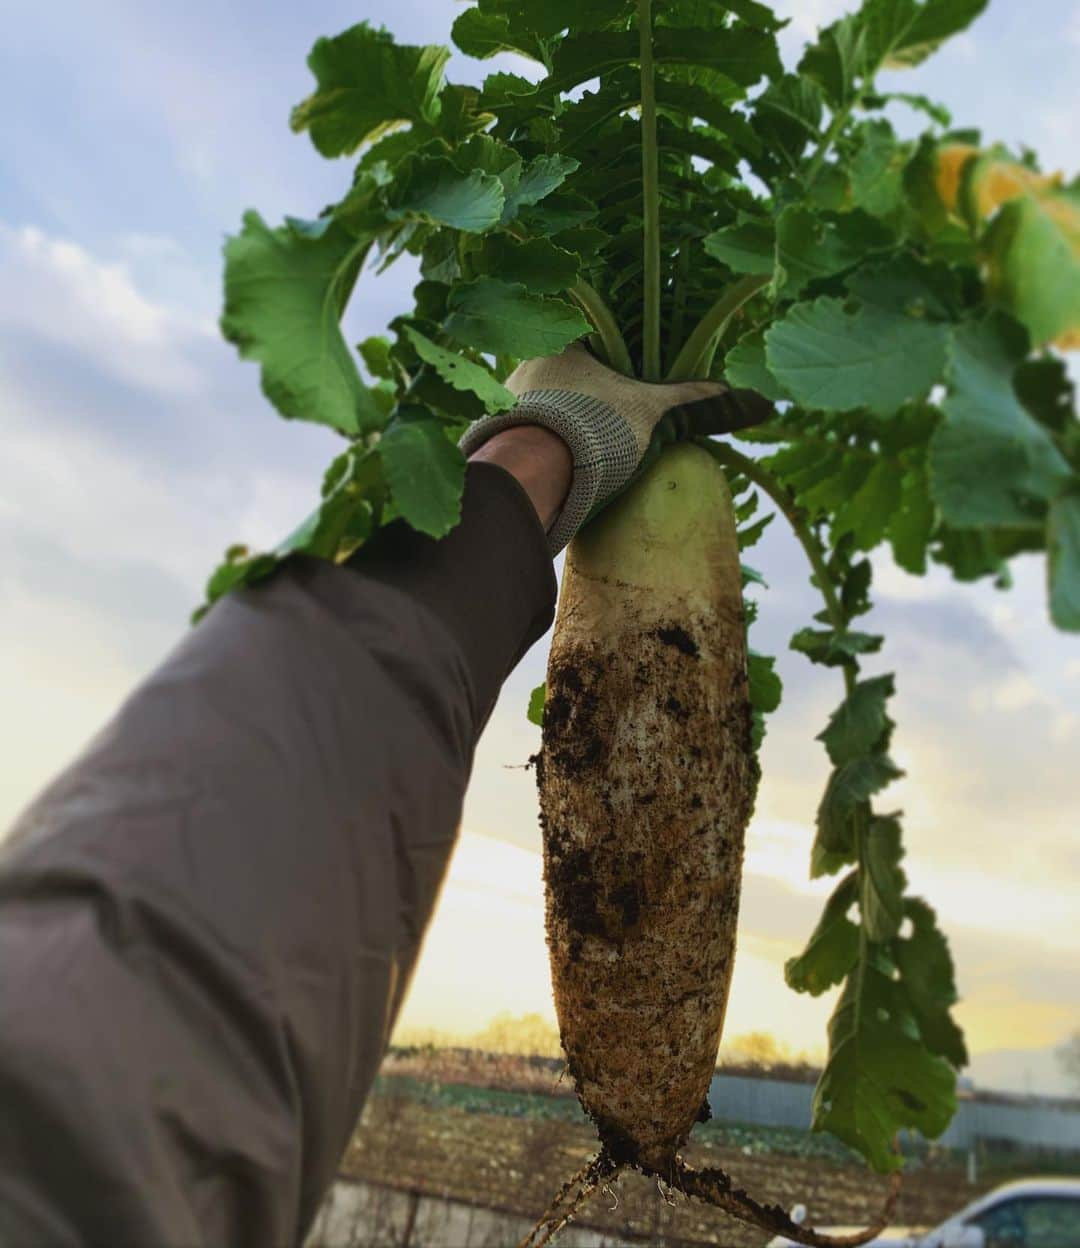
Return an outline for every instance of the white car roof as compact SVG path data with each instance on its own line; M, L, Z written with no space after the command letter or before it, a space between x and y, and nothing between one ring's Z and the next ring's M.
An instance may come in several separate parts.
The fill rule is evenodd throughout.
M1062 1176L1050 1176L1042 1178L1036 1178L1012 1181L997 1187L986 1194L995 1198L1025 1196L1057 1196L1080 1197L1080 1178L1073 1178Z
M1080 1179L1062 1176L1048 1176L1007 1182L990 1190L947 1219L939 1227L963 1219L1005 1200L1026 1197L1052 1197L1080 1200ZM905 1227L891 1227L866 1248L883 1248L891 1242L903 1242L907 1237L920 1235L928 1229L924 1227L920 1233ZM854 1234L860 1227L817 1227L826 1234ZM783 1248L795 1242L779 1236L769 1242L769 1248Z

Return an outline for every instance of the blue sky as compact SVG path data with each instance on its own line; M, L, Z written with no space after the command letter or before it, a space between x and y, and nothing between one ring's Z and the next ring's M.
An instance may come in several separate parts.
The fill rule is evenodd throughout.
M367 16L409 42L443 41L459 5L408 0L302 5L101 0L20 7L9 14L0 59L0 681L0 826L73 754L180 634L207 571L228 541L274 542L306 512L335 441L325 431L277 421L259 395L254 367L241 363L216 334L221 240L249 206L271 218L312 215L343 191L348 162L326 162L286 127L289 110L311 85L304 59L313 40ZM1075 918L1080 866L1075 830L1080 714L1080 645L1046 625L1039 564L1020 563L1014 594L951 586L942 576L919 583L881 566L879 622L892 638L880 666L899 673L898 755L910 772L899 797L908 812L911 873L955 931L966 1016L977 1049L1045 1050L1080 1020ZM789 697L766 746L766 778L749 849L742 960L774 975L812 925L818 890L804 878L811 818L824 776L824 756L813 740L838 691L785 650L787 637L815 610L796 553L779 533L762 544L760 560L772 586L756 646L780 652ZM1080 115L1080 3L1072 0L992 0L987 17L924 68L889 85L933 95L991 138L1034 146L1048 167L1077 172L1076 118ZM534 853L538 845L532 779L520 766L537 745L521 710L545 663L540 645L511 680L479 755L464 827ZM405 267L362 282L349 317L354 337L378 331L404 304L412 273ZM796 17L783 39L786 56L846 6L836 0L791 0L779 7ZM747 982L740 1019L767 1029L776 1021ZM451 76L476 80L491 68L454 59ZM546 985L539 974L530 999L546 1004Z

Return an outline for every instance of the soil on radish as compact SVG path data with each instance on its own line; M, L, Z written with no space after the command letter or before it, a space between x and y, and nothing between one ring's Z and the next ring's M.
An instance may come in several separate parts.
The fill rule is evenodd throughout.
M678 625L657 629L657 635L664 644L674 646L682 653L694 658L698 657L700 652L697 644L686 630Z
M634 979L634 947L648 924L682 928L678 914L688 896L699 896L711 927L734 930L747 799L746 756L740 748L752 728L745 671L738 666L731 689L702 688L702 646L691 623L673 621L641 631L628 653L606 654L597 646L564 650L549 666L543 749L536 763L542 787L562 779L571 784L587 776L595 805L587 833L542 815L550 923L563 933L553 952L562 951L568 975L578 984L577 1007L597 1024L583 1027L584 1043L564 1034L569 1073L596 1127L607 1157L615 1164L659 1172L683 1144L694 1122L706 1120L708 1109L700 1094L708 1072L688 1070L678 1037L695 1033L719 1034L723 1005L708 988L728 979L733 941L696 939L688 925L671 949L670 972L675 982L664 996L671 1023L672 1051L661 1070L626 1071L626 1082L680 1104L694 1086L677 1138L661 1140L663 1125L656 1120L645 1150L595 1104L589 1090L610 1060L634 1063L632 1044L619 1053L604 1043L603 980L617 965L626 1010L652 1010L658 985ZM719 797L730 804L724 822L741 830L733 843L707 815ZM674 727L660 738L676 749L663 758L650 745L657 737L643 726L664 718ZM624 711L633 705L643 729L628 738ZM685 853L686 835L702 844L702 853ZM628 825L649 830L645 837L628 835ZM715 871L717 853L727 869Z

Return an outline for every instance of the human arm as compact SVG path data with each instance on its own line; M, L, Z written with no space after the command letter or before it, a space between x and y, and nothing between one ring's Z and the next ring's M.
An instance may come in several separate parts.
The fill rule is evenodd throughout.
M475 433L460 526L439 543L396 523L385 528L346 566L294 558L267 584L225 598L22 817L0 865L0 941L6 1006L0 1049L0 1230L16 1243L277 1245L299 1242L332 1176L383 1053L452 849L475 743L506 674L551 621L554 593L549 522L567 521L562 497L615 479L590 457L605 444L582 427L580 394L618 415L615 391L574 392L592 366L553 361L558 395ZM635 392L635 407L653 421L684 394L673 388L660 399ZM549 419L564 430L568 409L581 419L562 436L532 423Z
M283 1245L298 1242L330 1180L381 1058L453 845L475 742L505 675L551 620L555 583L542 529L516 480L490 463L470 467L461 526L439 544L396 525L353 568L295 559L270 584L224 599L132 697L84 753L24 814L6 847L0 879L0 944L4 1001L0 1053L0 1241L21 1244Z

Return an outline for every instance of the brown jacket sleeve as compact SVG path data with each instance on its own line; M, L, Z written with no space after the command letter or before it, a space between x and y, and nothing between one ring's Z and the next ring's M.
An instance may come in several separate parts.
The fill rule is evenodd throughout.
M395 525L349 567L296 558L269 583L223 600L139 689L83 754L24 814L3 850L0 889L0 1243L17 1247L287 1246L300 1242L334 1172L379 1064L452 849L476 740L505 676L551 622L555 584L544 535L518 482L495 466L473 465L468 472L463 524L438 544Z

